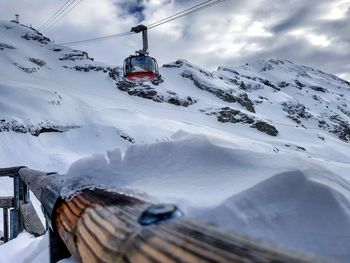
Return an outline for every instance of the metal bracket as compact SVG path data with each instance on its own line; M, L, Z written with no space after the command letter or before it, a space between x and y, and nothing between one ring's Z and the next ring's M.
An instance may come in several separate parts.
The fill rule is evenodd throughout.
M148 38L147 27L143 25L139 25L135 27L133 27L131 28L131 32L138 33L142 32L143 45L143 49L138 51L136 51L136 54L144 55L148 55Z
M156 205L152 205L147 208L141 215L138 220L138 223L142 225L150 225L158 223L162 221L164 221L178 218L184 215L183 214L180 210L179 210L177 206L172 204L160 204Z

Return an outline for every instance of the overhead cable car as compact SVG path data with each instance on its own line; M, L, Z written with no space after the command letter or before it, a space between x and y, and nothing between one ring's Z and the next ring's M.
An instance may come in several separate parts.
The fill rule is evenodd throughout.
M158 66L156 59L150 56L148 52L148 42L147 27L143 25L139 25L131 28L131 32L139 33L142 32L143 44L143 49L135 52L137 55L131 55L124 60L123 71L124 77L129 80L134 81L144 81L151 80L149 81L155 80L160 78Z

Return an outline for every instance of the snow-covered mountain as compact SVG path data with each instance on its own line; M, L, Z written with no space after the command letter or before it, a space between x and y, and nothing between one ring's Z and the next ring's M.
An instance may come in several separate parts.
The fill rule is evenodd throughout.
M267 239L280 245L307 251L342 262L350 258L350 188L348 171L350 167L350 83L333 75L285 60L273 59L258 61L237 67L220 67L213 73L182 59L163 65L160 70L163 82L156 84L149 83L137 84L123 80L121 68L96 62L85 52L54 44L34 29L12 22L0 22L0 166L23 165L36 169L67 172L67 179L81 174L82 185L92 183L138 190L159 198L177 202L191 215L236 231ZM7 181L1 188L1 194L10 194L12 189ZM95 178L93 174L112 175ZM75 163L70 167L72 163L84 157L90 157Z

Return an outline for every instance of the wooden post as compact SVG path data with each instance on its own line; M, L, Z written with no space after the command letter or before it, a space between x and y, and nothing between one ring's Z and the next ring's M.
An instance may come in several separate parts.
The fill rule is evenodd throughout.
M3 235L4 243L6 243L8 241L9 237L9 233L8 216L8 209L14 206L14 198L12 197L0 197L0 208L4 209L3 210Z
M18 175L13 178L14 182L14 204L13 206L14 208L10 210L10 220L11 230L10 239L13 239L17 237L20 232L22 232L22 225L20 215L19 207L20 203L21 191L20 186L21 188L20 179Z
M42 223L33 206L31 202L26 203L22 201L20 203L20 208L19 208L22 226L22 228L26 230L29 233L35 236L40 236L45 234L46 230Z
M4 243L8 242L9 238L8 227L8 208L3 208L3 239Z

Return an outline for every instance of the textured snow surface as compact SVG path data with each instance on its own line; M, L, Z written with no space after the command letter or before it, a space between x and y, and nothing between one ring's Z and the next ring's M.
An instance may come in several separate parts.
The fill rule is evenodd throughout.
M35 238L31 235L25 232L23 232L15 239L5 244L0 247L0 262L3 263L15 262L18 263L29 263L27 262L36 263L40 263L49 262L49 237L47 232L44 236ZM61 260L57 263L73 263L77 262L70 258L71 259L67 259Z
M155 201L175 202L189 215L234 231L262 238L286 247L301 250L340 262L348 262L350 257L350 193L349 189L350 149L350 83L329 74L284 60L274 59L253 62L239 67L220 67L213 73L182 59L164 66L160 70L164 81L158 85L147 83L136 85L122 81L120 68L96 62L84 52L56 45L34 30L14 23L0 21L0 167L23 165L35 169L65 173L64 194L69 195L72 187L88 187L92 185L142 194ZM41 252L47 249L47 237L35 239L23 233L18 239L0 247L0 262L25 251L28 262L38 258L45 263L45 258ZM12 195L11 180L0 178L0 195Z

